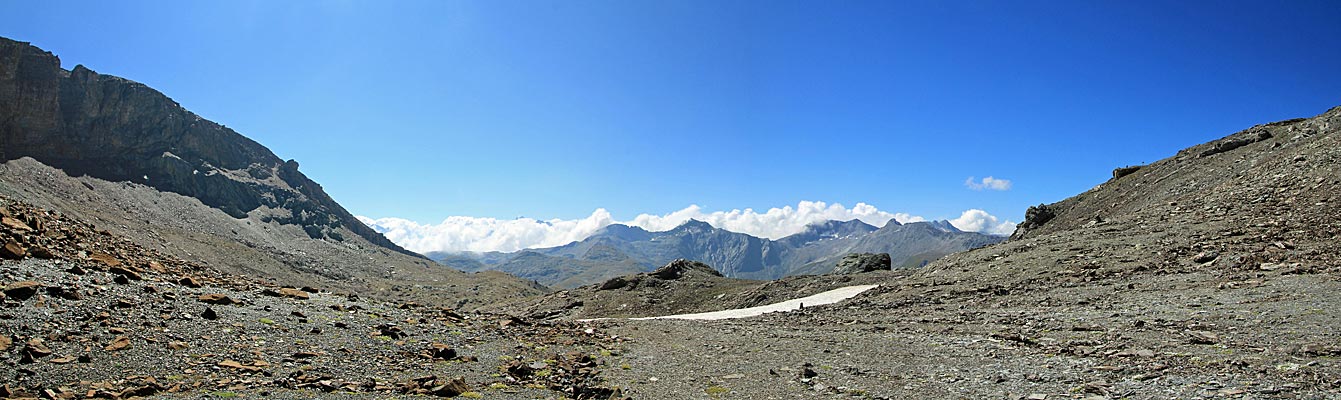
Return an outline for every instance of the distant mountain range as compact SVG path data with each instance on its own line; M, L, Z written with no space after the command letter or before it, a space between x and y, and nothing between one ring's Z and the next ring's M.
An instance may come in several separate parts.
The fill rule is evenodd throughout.
M856 252L889 253L894 267L916 267L948 254L1000 242L1004 237L960 231L946 221L903 223L892 220L880 228L858 221L828 221L807 226L802 232L775 240L719 229L705 222L692 219L677 227L663 232L650 232L638 227L616 224L605 227L584 240L557 247L523 250L512 253L429 252L427 256L443 264L465 271L502 271L552 287L569 288L602 281L613 277L646 272L680 258L700 261L712 266L727 277L765 280L794 275L822 274L832 271L838 259L847 254Z

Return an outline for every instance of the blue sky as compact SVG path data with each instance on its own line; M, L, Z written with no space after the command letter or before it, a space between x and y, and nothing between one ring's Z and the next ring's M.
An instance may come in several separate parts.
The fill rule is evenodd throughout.
M696 203L706 210L781 207L809 199L941 219L975 208L1018 222L1027 206L1072 196L1107 179L1113 167L1155 161L1179 150L1263 122L1315 115L1341 102L1341 53L1333 42L1341 35L1335 2L1157 2L975 1L971 2L617 1L420 1L40 2L5 0L0 36L27 41L60 55L67 70L77 64L146 83L205 117L227 125L291 159L355 214L434 223L448 216L580 219L603 207L622 221L643 213L666 214ZM969 176L1010 180L1010 190L971 190L964 182Z

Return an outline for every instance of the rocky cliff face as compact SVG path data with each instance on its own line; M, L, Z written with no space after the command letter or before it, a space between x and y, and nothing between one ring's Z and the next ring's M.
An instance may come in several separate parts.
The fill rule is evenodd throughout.
M106 180L141 183L163 191L191 196L236 218L253 217L301 226L310 237L342 241L338 228L344 227L372 243L403 253L411 254L363 224L332 199L317 184L298 171L298 162L281 160L268 149L230 129L195 115L163 94L144 85L118 77L99 74L81 65L66 72L55 55L26 43L0 38L0 162L27 156L60 169L73 176L86 175Z

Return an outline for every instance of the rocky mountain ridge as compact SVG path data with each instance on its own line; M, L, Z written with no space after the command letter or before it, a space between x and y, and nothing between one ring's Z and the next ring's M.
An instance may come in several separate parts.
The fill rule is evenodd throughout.
M296 160L282 160L263 146L222 125L203 119L156 90L124 78L99 74L82 65L68 71L61 68L59 57L26 43L0 37L0 141L0 162L30 157L74 176L86 175L109 181L133 182L192 197L235 218L255 217L300 226L311 238L341 241L341 227L376 245L417 257L363 224L326 194L319 185L300 172Z
M122 78L97 74L84 67L63 71L56 56L28 44L0 38L0 171L0 195L62 213L153 250L229 273L295 286L315 286L372 297L442 301L459 308L476 307L506 296L542 293L540 287L497 272L467 274L445 268L397 246L357 220L297 169L297 162L281 160L263 146L213 122L202 119L153 89Z
M530 249L511 254L495 253L479 256L467 254L429 253L429 258L466 271L502 271L559 288L571 288L599 282L619 276L648 271L677 259L686 259L704 262L731 278L765 280L805 274L812 275L832 272L839 259L850 253L890 253L894 267L917 267L944 255L998 242L1005 238L956 230L946 221L901 223L892 220L880 229L858 220L820 222L807 227L801 232L774 241L714 227L708 223L692 219L668 231L651 232L638 227L616 224L605 227L583 240L552 248Z

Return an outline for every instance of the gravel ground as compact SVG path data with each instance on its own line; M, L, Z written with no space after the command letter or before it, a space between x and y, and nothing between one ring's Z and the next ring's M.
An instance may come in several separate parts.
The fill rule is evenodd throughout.
M177 258L55 212L0 197L0 236L4 241L0 263L0 371L0 397L90 398L173 397L255 397L298 398L481 395L521 398L616 396L618 391L605 384L600 374L616 338L572 323L539 323L508 316L459 311L445 306L391 301L309 287L283 287Z
M1011 241L946 257L910 274L854 278L881 286L838 304L748 318L722 321L608 320L588 323L627 339L618 349L626 361L606 376L636 398L790 398L834 395L889 398L1341 398L1341 297L1341 214L1332 206L1341 200L1340 107L1317 117L1258 126L1123 174L1080 195L1045 207L1052 219L1035 218Z
M188 261L138 240L17 202L4 201L3 253L23 259L0 262L0 365L0 395L60 398L161 396L176 397L366 398L462 395L495 398L796 398L800 397L1080 399L1155 398L1341 398L1341 239L1341 215L1334 207L1341 199L1340 107L1315 118L1259 126L1123 174L1076 197L1035 209L1013 241L945 257L921 269L842 276L798 277L763 283L700 277L647 281L615 289L583 288L511 304L515 316L458 311L452 302L419 304L322 290L291 288ZM881 285L834 304L731 320L615 320L568 322L583 316L645 316L748 307L864 283ZM590 315L610 309L626 315Z
M368 297L439 304L456 308L470 309L516 297L543 294L544 289L511 276L495 272L469 274L446 268L427 259L408 256L371 244L349 231L344 231L344 241L313 240L297 225L279 223L268 219L274 213L284 214L287 210L258 209L246 218L234 218L193 198L160 191L144 185L126 182L109 182L85 176L73 177L28 157L0 163L0 196L68 215L146 248L234 275L254 277L282 285L311 286L347 292L358 292Z

